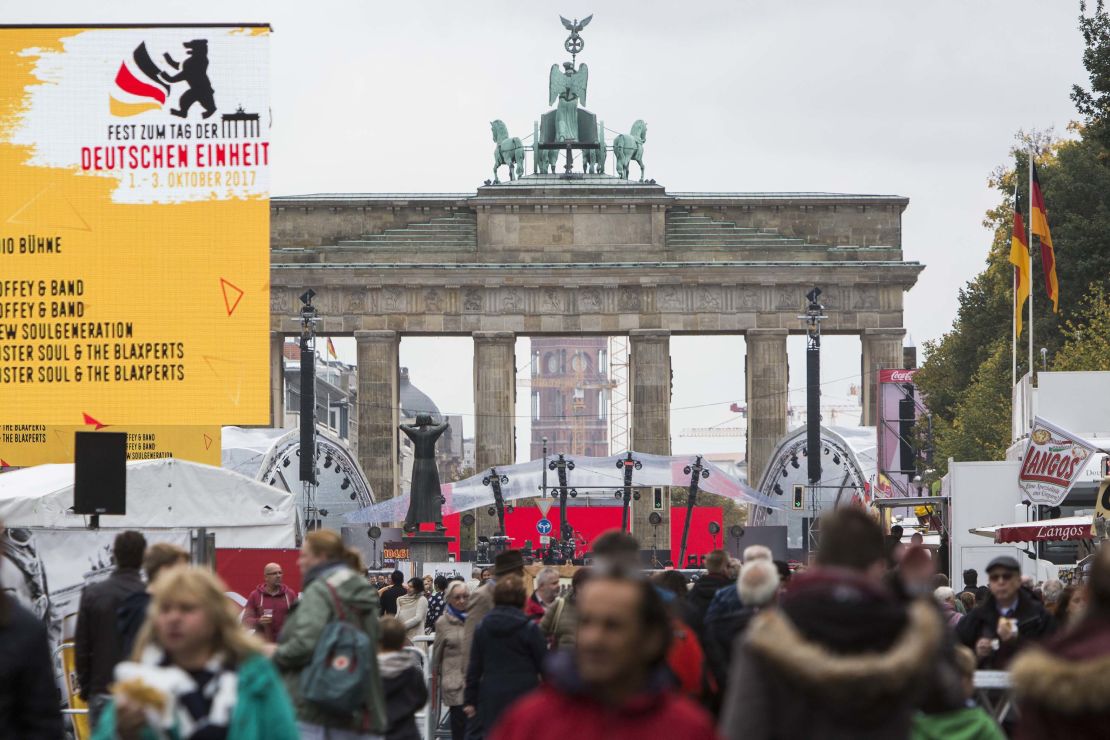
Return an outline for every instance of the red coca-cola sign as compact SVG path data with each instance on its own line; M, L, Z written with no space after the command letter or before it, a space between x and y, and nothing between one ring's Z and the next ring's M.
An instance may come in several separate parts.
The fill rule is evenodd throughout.
M881 369L879 372L879 383L899 383L901 384L912 383L918 369Z

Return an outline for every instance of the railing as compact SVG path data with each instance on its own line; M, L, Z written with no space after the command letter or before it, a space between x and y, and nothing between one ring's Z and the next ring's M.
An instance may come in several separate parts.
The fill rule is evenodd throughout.
M976 700L996 721L1001 722L1011 712L1017 713L1013 700L1011 677L1009 671L977 670L974 675L973 682Z

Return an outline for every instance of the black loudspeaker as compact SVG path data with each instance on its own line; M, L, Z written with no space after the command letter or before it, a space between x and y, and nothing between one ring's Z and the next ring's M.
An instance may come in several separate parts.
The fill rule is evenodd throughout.
M917 455L913 445L914 437L914 429L916 422L916 408L912 394L913 385L906 385L907 392L911 396L899 400L898 405L899 423L899 465L902 472L912 476L916 469L916 461Z
M111 432L75 432L75 443L74 512L83 515L124 515L126 511L126 470L127 434Z
M299 480L316 485L315 457L313 448L315 429L315 355L304 337L302 337L300 351L300 441Z

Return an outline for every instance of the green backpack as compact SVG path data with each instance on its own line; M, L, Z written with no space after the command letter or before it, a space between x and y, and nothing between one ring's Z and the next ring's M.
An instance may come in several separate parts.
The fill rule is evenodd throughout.
M305 700L327 711L339 714L355 713L366 707L367 688L371 678L371 663L374 659L370 636L357 625L348 620L333 585L324 580L334 602L337 618L324 627L310 662L300 677L301 694Z

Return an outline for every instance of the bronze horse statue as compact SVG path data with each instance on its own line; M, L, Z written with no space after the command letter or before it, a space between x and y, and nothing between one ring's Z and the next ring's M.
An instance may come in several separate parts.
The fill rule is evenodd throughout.
M647 126L643 120L638 120L633 124L631 134L621 134L615 139L613 147L617 178L629 179L629 165L631 161L636 161L641 170L640 181L644 181L644 166L642 161L643 151L643 145L646 139Z
M496 144L494 155L494 183L500 183L498 172L500 166L505 165L509 167L510 181L523 176L525 155L525 149L520 139L516 137L510 137L506 125L500 120L491 121L492 136Z
M598 135L599 149L583 149L582 156L583 172L587 174L603 174L606 156L606 144L603 121L598 123Z

